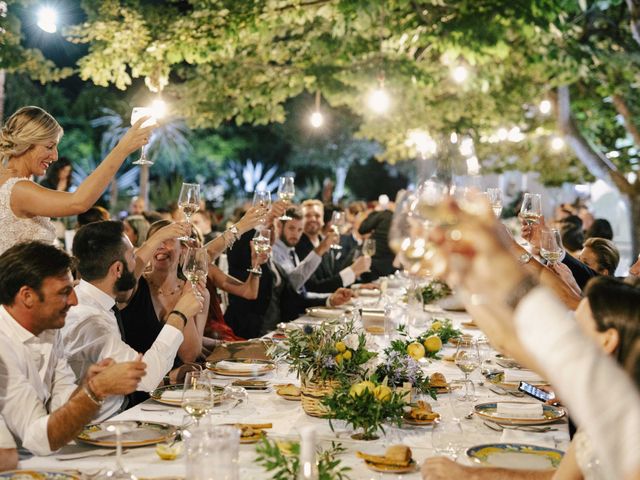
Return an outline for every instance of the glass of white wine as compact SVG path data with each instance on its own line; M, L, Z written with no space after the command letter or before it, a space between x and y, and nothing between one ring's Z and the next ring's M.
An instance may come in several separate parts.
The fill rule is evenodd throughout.
M284 176L279 178L279 184L277 193L279 199L288 204L292 201L295 195L295 190L294 177L290 176ZM279 219L283 221L291 220L291 217L284 213Z
M475 339L470 340L464 339L459 339L455 356L455 363L464 374L465 378L465 395L459 399L462 401L471 401L475 400L474 397L469 388L469 382L471 382L468 376L480 366L480 357L477 342Z
M339 242L341 233L341 228L345 222L345 213L342 211L334 210L332 214L331 223L331 229L338 237L337 243L331 244L330 248L334 250L342 250L342 247Z
M178 202L178 206L183 212L188 223L191 223L191 217L200 207L200 188L199 184L187 183L183 183L180 192ZM192 239L187 236L183 237L180 237L179 240L188 241Z
M376 243L375 239L369 238L368 238L363 241L362 250L363 255L371 257L375 255L376 249Z
M194 290L201 279L206 279L208 272L208 268L209 262L207 250L204 248L200 248L190 247L187 251L183 265L183 272L186 277L191 283Z
M265 254L269 254L271 250L271 229L264 228L256 231L252 240L254 252L258 255ZM258 265L247 270L248 272L253 273L257 275L262 275L262 268Z
M520 212L520 215L529 225L538 224L542 215L541 196L540 194L525 193L524 195Z
M488 188L486 192L487 196L492 208L494 215L498 218L500 218L502 211L503 207L502 192L499 188Z
M540 255L551 265L552 265L558 262L562 256L563 250L561 235L558 229L552 228L546 228L541 230L540 245Z
M144 128L155 125L157 122L152 108L142 107L134 107L132 111L131 118L131 125L134 125L141 118L146 116L150 118L143 123L142 126ZM137 160L132 163L138 165L153 165L154 162L149 160L146 155L144 144L141 149L141 157Z
M262 208L266 211L270 209L271 203L271 193L265 190L257 189L254 193L252 205ZM266 220L266 216L262 216L260 219L260 223L255 227L258 230L265 228Z
M182 403L181 405L185 412L192 417L196 426L199 424L200 419L210 411L214 405L214 400L213 389L208 372L202 371L193 371L186 373L183 391Z

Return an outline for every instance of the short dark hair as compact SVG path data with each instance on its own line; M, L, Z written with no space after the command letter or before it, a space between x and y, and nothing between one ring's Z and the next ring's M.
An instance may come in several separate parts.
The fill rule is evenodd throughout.
M613 230L610 222L605 219L599 218L594 220L592 224L586 232L585 234L586 238L594 238L594 237L607 239L608 240L613 240Z
M78 259L78 270L84 280L91 281L105 278L111 265L117 261L125 262L124 257L126 248L123 241L124 231L124 224L119 221L102 221L88 224L80 228L74 237L72 249L73 255Z
M287 209L286 208L285 215L287 216L294 220L303 220L303 215L301 209L300 209L296 207L291 207ZM282 220L282 224L284 225L288 220Z
M597 260L598 264L600 270L607 270L609 276L614 276L616 270L619 263L620 257L619 252L615 244L610 240L603 238L593 237L587 239L584 243L583 247L588 248L593 252Z
M573 252L581 249L583 245L584 241L584 235L582 229L576 227L570 223L560 223L560 229L561 237L563 245Z
M80 227L91 223L109 220L110 218L109 212L103 207L99 206L94 206L82 213L77 216L77 222Z
M16 295L23 286L28 286L40 294L40 289L45 278L61 276L72 269L72 259L65 251L46 243L38 241L20 243L13 246L0 255L0 305L13 305Z

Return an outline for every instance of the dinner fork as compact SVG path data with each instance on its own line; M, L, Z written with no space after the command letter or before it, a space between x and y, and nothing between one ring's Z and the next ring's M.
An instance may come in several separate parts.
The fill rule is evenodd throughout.
M516 430L535 433L541 433L551 431L556 431L558 429L546 426L542 427L530 426L517 426L496 424L483 421L484 425L491 429L495 431L501 432L506 429L512 430Z

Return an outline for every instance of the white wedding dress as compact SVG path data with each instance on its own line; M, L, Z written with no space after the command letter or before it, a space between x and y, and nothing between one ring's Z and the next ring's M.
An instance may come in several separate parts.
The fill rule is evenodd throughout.
M55 228L50 218L39 216L28 218L18 218L11 209L10 202L11 195L14 185L21 181L32 181L27 178L14 177L9 179L0 186L0 254L16 244L22 242L34 240L38 240L47 243L54 244L56 237L56 233Z

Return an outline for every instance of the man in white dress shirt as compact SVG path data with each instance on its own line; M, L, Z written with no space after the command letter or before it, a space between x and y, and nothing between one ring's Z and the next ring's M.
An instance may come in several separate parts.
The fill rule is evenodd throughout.
M38 455L50 454L72 440L95 415L106 398L112 395L122 395L134 392L145 371L145 364L138 360L117 364L111 359L106 359L88 369L87 374L77 387L75 376L66 362L59 330L64 326L67 310L78 302L73 288L74 282L70 271L71 259L67 253L51 245L40 242L29 242L13 246L0 256L0 359L6 367L6 387L0 400L1 414L18 447L22 447Z
M79 303L70 309L62 333L66 358L77 378L83 378L90 366L104 358L112 358L118 362L134 360L139 354L125 342L115 301L118 294L133 289L137 283L134 273L136 259L132 244L125 234L122 222L107 221L88 224L79 229L74 238L73 253L78 261L77 267L82 279L75 289ZM196 294L187 288L168 317L165 324L151 348L144 353L143 360L148 368L137 389L141 391L151 392L161 383L164 377L171 369L178 349L184 338L182 332L187 319L200 311L203 305ZM111 397L105 402L95 420L102 421L119 412L123 406L124 397Z

